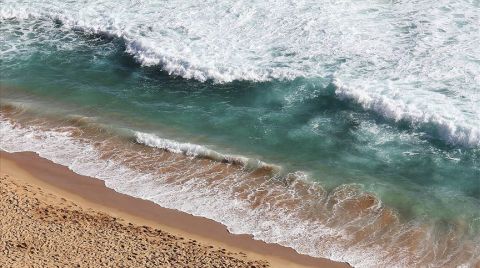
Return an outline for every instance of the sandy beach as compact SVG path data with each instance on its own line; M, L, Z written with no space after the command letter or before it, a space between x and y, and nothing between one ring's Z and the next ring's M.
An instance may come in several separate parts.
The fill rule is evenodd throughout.
M96 266L151 267L325 267L350 267L346 264L299 254L289 248L254 240L249 235L231 235L223 225L205 218L197 217L174 210L163 208L151 202L118 193L106 187L102 181L76 174L64 167L42 158L33 153L12 153L0 152L1 195L0 208L2 216L0 220L0 267L40 267L65 266L88 267Z

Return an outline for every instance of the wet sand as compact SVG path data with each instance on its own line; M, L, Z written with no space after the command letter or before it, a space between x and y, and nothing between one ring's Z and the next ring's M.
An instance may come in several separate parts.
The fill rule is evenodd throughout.
M0 152L1 201L0 206L1 217L0 234L0 267L16 267L35 266L48 267L57 265L97 266L115 266L138 267L152 266L173 267L350 267L346 264L299 254L290 248L255 240L250 235L234 235L229 233L224 225L208 219L194 216L175 210L167 209L148 201L118 193L106 187L103 181L77 174L65 167L44 159L33 153L12 153Z

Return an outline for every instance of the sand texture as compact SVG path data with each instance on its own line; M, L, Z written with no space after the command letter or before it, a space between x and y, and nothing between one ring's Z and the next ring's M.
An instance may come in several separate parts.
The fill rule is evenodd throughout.
M268 263L264 261L255 261L246 259L241 253L232 253L221 248L202 244L196 241L176 236L160 230L145 226L137 226L106 214L91 210L87 210L76 204L63 198L45 192L41 189L14 179L7 175L3 175L0 180L0 238L0 267L104 267L108 266L119 267L269 267Z
M298 253L290 248L253 239L251 235L238 235L229 233L224 225L209 219L195 216L176 210L162 207L152 202L119 193L105 186L103 181L74 173L66 167L54 163L31 152L9 153L0 150L0 267L277 267L300 268L313 267L344 268L351 267L346 263L337 262L323 258L316 258Z

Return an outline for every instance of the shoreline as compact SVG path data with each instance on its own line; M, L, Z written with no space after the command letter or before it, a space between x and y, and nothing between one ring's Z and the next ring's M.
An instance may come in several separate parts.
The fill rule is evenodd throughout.
M167 232L177 236L195 240L202 244L224 248L229 252L243 252L248 260L265 260L273 267L351 267L346 263L336 262L322 258L316 258L298 253L291 248L256 240L250 235L243 234L239 235L229 233L226 227L222 224L206 218L195 216L176 210L164 208L152 202L122 194L106 187L104 182L98 179L80 175L75 173L66 167L43 158L32 152L10 153L0 151L0 169L2 177L7 174L17 179L19 177L27 183L34 185L77 204L84 208L105 213L113 217L118 218L138 226L147 226Z

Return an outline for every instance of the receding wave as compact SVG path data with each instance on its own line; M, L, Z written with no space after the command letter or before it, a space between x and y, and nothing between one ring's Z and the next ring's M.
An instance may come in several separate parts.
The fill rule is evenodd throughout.
M468 228L474 228L461 222L439 227L434 221L403 221L395 211L383 205L380 199L362 189L361 185L353 184L342 185L330 191L311 181L301 172L282 174L267 172L261 169L249 169L244 166L217 160L227 158L198 145L190 145L160 138L156 135L136 133L137 142L132 143L130 138L103 130L93 120L77 117L66 120L43 119L37 116L30 116L23 110L7 107L2 109L0 120L1 149L11 152L34 151L43 157L68 167L78 173L104 180L107 186L120 192L152 201L166 207L209 218L225 224L232 233L252 234L255 238L291 247L304 254L325 257L341 261L347 261L356 267L387 266L411 267L416 266L449 267L479 263L480 243L478 235ZM206 155L215 157L201 157Z

